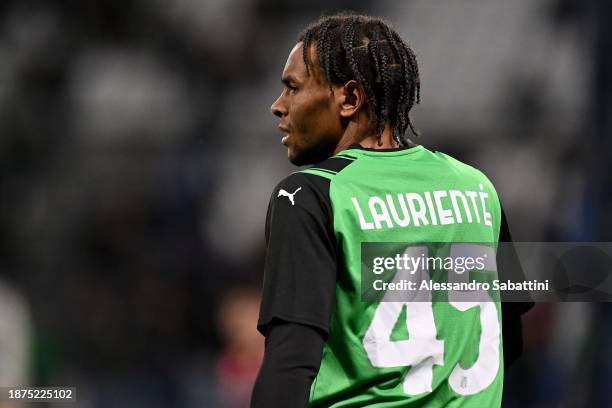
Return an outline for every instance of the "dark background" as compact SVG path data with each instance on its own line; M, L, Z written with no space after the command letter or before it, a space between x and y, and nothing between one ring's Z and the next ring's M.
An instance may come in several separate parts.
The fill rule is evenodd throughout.
M255 330L263 255L263 226L268 197L274 185L292 170L269 108L281 89L280 74L301 27L324 12L349 9L386 16L416 50L421 70L423 103L413 111L414 122L423 134L416 142L444 151L485 171L496 185L517 241L612 241L612 131L612 3L607 1L531 0L352 1L196 0L54 1L2 0L0 10L0 385L78 386L78 407L245 407L262 352L262 340ZM526 356L509 372L504 407L612 406L612 312L609 304L538 304L525 318Z

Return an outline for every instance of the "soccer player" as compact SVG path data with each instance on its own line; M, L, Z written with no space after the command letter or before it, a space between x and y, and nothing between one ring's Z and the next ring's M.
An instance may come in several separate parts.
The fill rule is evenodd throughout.
M406 137L407 130L417 134L408 112L419 100L419 73L415 53L383 19L345 13L324 17L307 27L290 53L282 74L283 91L270 108L279 119L289 160L296 165L316 164L282 179L272 193L266 219L266 252L263 293L258 329L265 337L265 355L252 396L252 407L447 407L495 407L501 404L504 366L520 355L520 316L530 305L513 304L505 310L498 302L432 302L428 297L419 302L362 301L361 293L361 243L374 242L490 242L508 239L508 232L494 186L481 172L442 153L431 151Z

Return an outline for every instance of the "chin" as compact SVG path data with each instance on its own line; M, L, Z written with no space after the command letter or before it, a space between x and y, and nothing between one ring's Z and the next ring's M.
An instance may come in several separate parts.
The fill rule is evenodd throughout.
M309 155L303 152L299 152L289 148L288 154L288 158L291 163L296 166L302 166L314 164L320 161Z
M288 151L288 160L293 164L297 166L302 166L315 164L320 162L332 156L333 154L333 149L326 151L329 149L323 149L319 148L315 149L309 149L299 150L289 146Z
M314 164L307 160L301 155L297 153L290 148L289 150L288 148L288 159L293 165L298 166L302 166L310 164Z

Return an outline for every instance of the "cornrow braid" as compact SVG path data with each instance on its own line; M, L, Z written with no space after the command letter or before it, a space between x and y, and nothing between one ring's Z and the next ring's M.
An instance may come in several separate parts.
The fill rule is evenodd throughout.
M377 134L382 133L384 128L385 122L389 120L389 111L391 97L390 93L389 84L390 81L389 76L390 76L389 69L387 61L387 56L383 54L381 57L381 73L383 89L383 107L380 109L382 110L377 129ZM382 144L379 136L379 145Z
M311 42L311 38L314 33L312 32L307 32L303 37L301 40L303 44L303 49L307 51L310 47ZM303 60L305 64L306 68L307 74L310 74L309 67L308 55L307 52L303 52Z
M405 50L400 48L389 27L385 26L384 33L387 39L391 44L396 54L401 58L402 62L401 66L402 68L402 77L406 84L410 82L408 77L407 66L405 55ZM395 121L399 125L393 129L393 137L397 142L401 144L401 136L398 131L398 128L406 128L406 117L403 111L398 109L395 113L396 113ZM405 87L400 87L400 92L397 103L401 107L407 92Z
M420 102L420 81L417 61L415 53L391 26L381 18L349 13L340 13L321 18L306 28L297 39L303 44L303 58L308 74L313 63L309 58L309 49L314 43L318 66L324 74L331 90L333 85L341 85L352 79L357 81L365 93L367 109L370 111L378 142L382 143L381 137L386 125L391 127L393 138L401 145L406 145L409 141L405 134L408 128L415 137L419 135L410 117L411 109Z
M324 69L326 74L326 78L331 77L330 68L330 60L331 38L327 34L328 29L332 21L327 21L322 24L320 35L321 40L317 42L317 55L322 56ZM329 83L329 89L332 90L332 85L333 84Z
M382 82L381 70L381 66L379 62L378 41L378 32L374 31L372 35L372 39L367 44L368 51L370 58L374 63L375 73L375 77L374 79L376 83ZM378 118L378 122L376 124L376 130L378 146L382 144L382 132L381 127L384 131L384 117L382 121L381 119L383 116L383 112L375 112Z
M409 112L413 105L420 102L420 79L416 57L416 56L412 49L406 45L397 33L392 32L389 29L389 34L395 38L396 42L404 45L402 55L402 59L406 60L403 66L411 72L405 74L415 79L415 80L409 90L410 94L409 102L406 107L406 111L402 113L402 115L413 133L418 137L419 133L415 128L409 116Z
M354 55L354 50L355 26L357 22L357 18L350 18L346 26L342 44L345 50L352 72L352 73L357 80L363 87L368 99L371 103L374 110L374 119L375 123L378 123L378 116L376 113L378 102L373 92L372 86L365 78L360 71L358 62Z

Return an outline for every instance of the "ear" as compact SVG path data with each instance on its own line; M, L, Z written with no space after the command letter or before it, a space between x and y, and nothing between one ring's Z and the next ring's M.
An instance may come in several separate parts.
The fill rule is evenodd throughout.
M339 98L340 110L340 115L345 118L353 117L361 108L365 102L365 92L356 80L349 80L344 85L339 87L337 94Z

